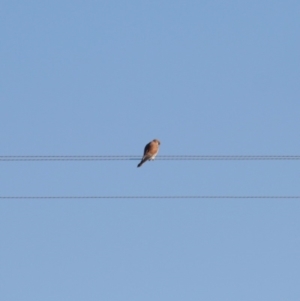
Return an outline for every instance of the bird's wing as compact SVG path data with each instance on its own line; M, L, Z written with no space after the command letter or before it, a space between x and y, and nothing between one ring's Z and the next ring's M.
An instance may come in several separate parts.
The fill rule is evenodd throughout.
M153 142L150 142L145 146L144 151L144 156L149 152L151 148L151 143Z

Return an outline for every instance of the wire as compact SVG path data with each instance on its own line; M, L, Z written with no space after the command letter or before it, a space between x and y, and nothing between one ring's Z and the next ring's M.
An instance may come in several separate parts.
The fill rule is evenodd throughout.
M0 196L0 199L57 199L300 199L300 196L268 196L264 195L260 196L221 196L214 196L196 195L194 196Z
M94 156L37 156L33 155L31 156L0 156L0 161L109 161L116 160L120 161L133 160L140 160L142 156L135 156L137 155L129 156L131 155L123 156L96 155ZM295 156L289 155L275 156L277 155L267 155L263 156L257 155L258 156L238 155L232 155L230 156L222 155L170 155L168 156L160 156L155 159L158 160L172 160L176 161L199 160L228 160L226 161L235 160L300 160L300 156L296 155Z

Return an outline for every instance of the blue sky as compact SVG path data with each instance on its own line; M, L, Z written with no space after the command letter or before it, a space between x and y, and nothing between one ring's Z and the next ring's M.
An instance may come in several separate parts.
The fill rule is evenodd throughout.
M161 141L160 155L299 155L300 101L300 1L75 1L33 1L2 1L0 8L1 57L0 122L1 155L142 155L144 145L156 137ZM300 202L296 200L165 200L2 200L0 204L0 300L21 300L223 300L300 300L300 259ZM141 169L136 168L138 161L58 162L1 162L0 177L0 196L35 196L144 195L300 195L299 180L300 174L298 161L157 161L145 163Z

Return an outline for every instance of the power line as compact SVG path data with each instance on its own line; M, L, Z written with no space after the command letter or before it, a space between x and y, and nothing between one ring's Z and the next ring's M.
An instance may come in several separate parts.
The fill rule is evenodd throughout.
M300 199L300 196L269 196L265 195L251 196L233 196L227 195L229 196L223 195L217 196L207 195L208 196L202 195L195 195L193 196L0 196L0 199L15 199L13 200L22 199L83 199L139 199Z
M136 160L140 160L142 156L131 155L133 156L128 155L122 156L100 155L90 156L92 155L82 156L74 156L70 155L58 156L45 156L33 155L31 156L0 156L0 161L112 161L119 160L117 161ZM273 155L258 155L254 156L244 155L229 155L231 156L223 155L169 155L156 157L156 160L170 160L177 161L200 160L224 160L228 161L247 160L300 160L300 156L296 155L283 155L279 156Z

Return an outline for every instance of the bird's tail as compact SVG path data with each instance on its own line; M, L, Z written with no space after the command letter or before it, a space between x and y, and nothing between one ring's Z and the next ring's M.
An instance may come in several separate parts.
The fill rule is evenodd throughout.
M141 161L137 166L137 167L141 167L143 163L145 163L148 159L149 161L149 157L148 156L144 156L146 157L143 157Z
M145 161L146 160L141 160L141 161L137 166L137 167L141 167L142 165Z

